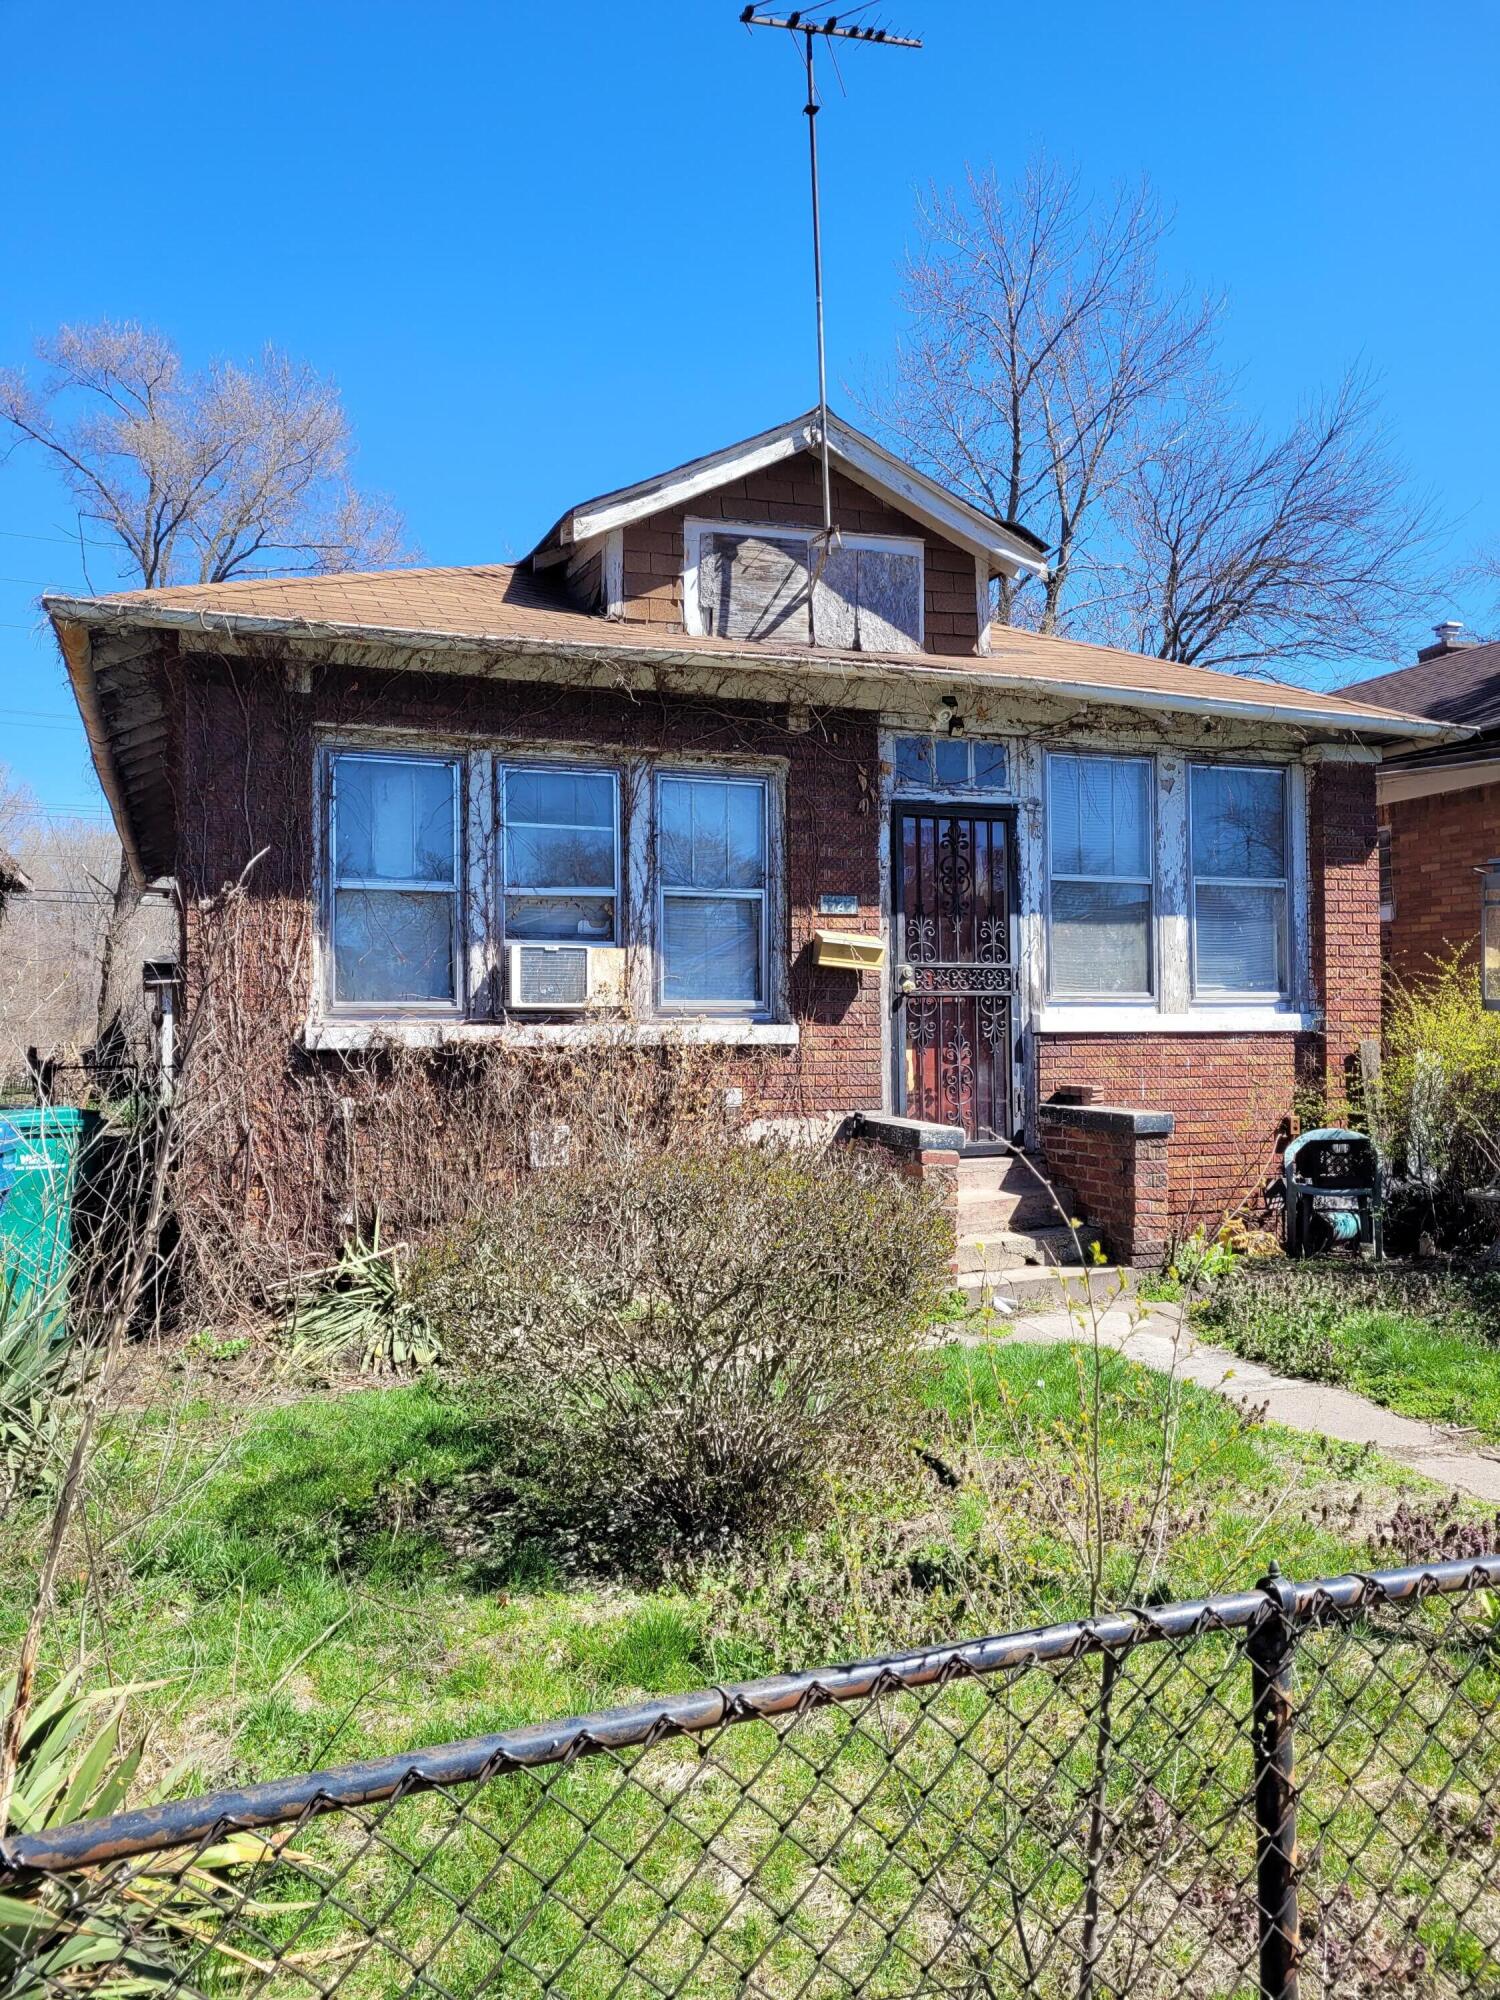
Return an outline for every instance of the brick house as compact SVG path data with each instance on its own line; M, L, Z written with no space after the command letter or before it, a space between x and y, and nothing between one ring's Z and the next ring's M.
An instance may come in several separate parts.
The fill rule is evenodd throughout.
M815 418L808 416L568 511L519 564L214 584L47 603L132 870L180 885L185 979L194 987L199 903L249 867L254 946L233 959L243 1017L267 1023L259 1119L274 1120L311 1065L389 1043L514 1049L613 1038L703 1041L723 1050L747 1110L768 1125L827 1132L865 1113L868 1134L963 1158L959 1177L983 1227L1002 1235L1027 1218L1003 1155L1011 1139L1042 1151L1121 1257L1155 1256L1171 1229L1242 1203L1264 1179L1298 1086L1341 1097L1350 1061L1379 1016L1375 777L1382 755L1446 736L1440 721L992 624L994 580L1042 570L1045 551L1022 527L992 519L836 418L826 439L835 542L822 540L823 468Z
M1466 730L1462 740L1416 745L1387 759L1376 774L1381 872L1381 932L1384 955L1393 973L1404 982L1420 981L1456 952L1478 965L1481 897L1478 870L1500 853L1500 643L1473 643L1454 620L1437 625L1433 643L1420 650L1415 664L1344 689L1348 698L1381 702Z

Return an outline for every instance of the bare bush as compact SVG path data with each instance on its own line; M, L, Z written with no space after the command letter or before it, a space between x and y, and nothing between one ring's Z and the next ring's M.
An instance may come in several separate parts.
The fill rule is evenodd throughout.
M626 1171L601 1159L523 1177L507 1202L433 1253L413 1272L413 1296L458 1370L521 1400L539 1439L556 1438L575 1495L599 1534L661 1551L727 1547L817 1515L837 1482L867 1473L901 1436L912 1402L914 1353L949 1283L950 1230L930 1196L851 1152L737 1146L641 1152Z

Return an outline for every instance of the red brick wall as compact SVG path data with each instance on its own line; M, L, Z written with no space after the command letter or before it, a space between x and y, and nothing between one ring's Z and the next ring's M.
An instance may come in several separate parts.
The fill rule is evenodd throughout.
M1389 969L1404 982L1413 983L1430 976L1436 963L1458 951L1477 965L1481 883L1474 871L1500 852L1500 782L1395 802L1381 815L1391 831L1393 921L1383 929Z
M1374 766L1325 762L1312 768L1309 800L1310 944L1314 991L1325 1017L1324 1088L1333 1104L1357 1091L1359 1041L1379 1035L1381 1004L1379 880Z
M1279 1033L1244 1035L1188 1033L1173 1035L1040 1036L1039 1083L1043 1100L1063 1084L1093 1086L1098 1103L1172 1112L1176 1124L1168 1146L1168 1207L1177 1224L1211 1223L1255 1198L1276 1166L1279 1132L1299 1085L1317 1088L1320 1050L1316 1037ZM1073 1186L1070 1175L1060 1164L1058 1172ZM1083 1203L1084 1189L1074 1188Z
M1071 1118L1066 1108L1042 1106L1041 1139L1048 1172L1072 1193L1081 1217L1100 1232L1109 1255L1121 1262L1148 1264L1161 1260L1172 1236L1169 1167L1171 1141L1165 1135L1147 1135L1106 1127L1102 1121Z
M822 521L821 469L814 455L804 453L700 496L687 507L665 511L624 529L624 611L626 619L683 631L682 585L686 517L817 527ZM974 559L836 470L831 480L835 523L847 532L921 537L925 545L925 650L936 653L973 655L978 642L978 621Z

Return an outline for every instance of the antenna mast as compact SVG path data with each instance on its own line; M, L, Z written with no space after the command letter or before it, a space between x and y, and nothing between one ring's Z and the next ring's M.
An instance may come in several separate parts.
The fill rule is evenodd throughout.
M818 110L814 57L815 38L842 39L890 47L921 49L921 40L888 34L884 29L841 24L836 13L817 23L801 10L782 17L757 12L754 4L745 6L739 18L747 28L775 28L803 36L808 97L804 109L808 122L812 237L816 322L819 423L823 502L823 534L826 551L833 534L829 448L819 178L816 121Z

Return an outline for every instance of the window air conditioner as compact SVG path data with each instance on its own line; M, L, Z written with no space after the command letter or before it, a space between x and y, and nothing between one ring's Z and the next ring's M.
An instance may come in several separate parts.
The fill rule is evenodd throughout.
M512 1011L568 1012L620 1004L623 993L623 951L619 948L566 943L512 942L508 947L507 1007Z

